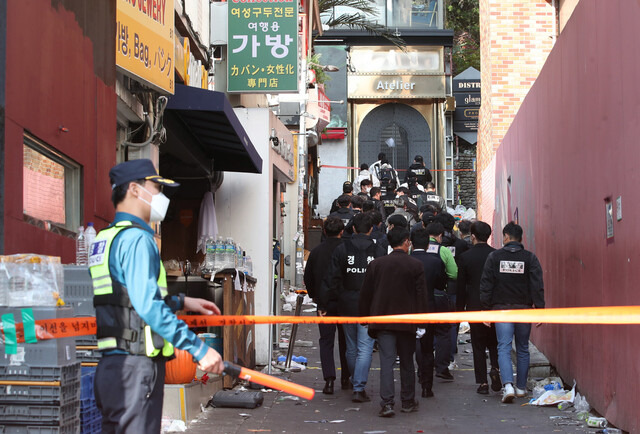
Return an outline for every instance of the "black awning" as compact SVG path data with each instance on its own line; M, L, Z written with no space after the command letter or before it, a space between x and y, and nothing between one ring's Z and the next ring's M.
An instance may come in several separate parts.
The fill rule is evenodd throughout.
M213 161L213 169L218 171L262 173L262 160L233 110L229 101L224 93L177 84L174 95L170 97L165 112L165 124L167 128L169 153L178 158L183 159L188 156L203 167L211 167L210 161ZM204 158L209 161L200 161Z

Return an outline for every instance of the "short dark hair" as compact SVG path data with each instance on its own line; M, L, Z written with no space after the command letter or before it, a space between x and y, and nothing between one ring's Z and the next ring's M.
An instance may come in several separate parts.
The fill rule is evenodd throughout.
M353 190L353 185L348 181L346 181L343 185L342 190L343 188L343 193L351 193Z
M424 212L421 219L423 226L426 228L427 225L436 221L435 217L436 217L433 213L429 212Z
M370 197L372 197L376 195L381 192L381 191L380 187L372 187L372 188L369 193Z
M338 205L341 207L348 207L351 202L351 198L352 196L344 194L340 196L339 196L337 200Z
M425 188L430 189L435 189L435 184L432 182L428 182L425 186Z
M514 240L520 242L522 241L523 230L521 226L512 221L511 221L504 227L502 231L503 235L508 235Z
M362 192L358 192L356 196L362 198L365 203L368 201L369 197L367 193Z
M387 223L394 226L394 228L396 227L400 227L407 228L408 224L407 219L403 216L399 214L393 214L388 218Z
M342 220L338 218L334 217L328 217L324 222L323 227L326 237L337 237L344 228L344 224Z
M130 182L125 183L115 187L112 191L111 200L114 206L115 207L125 199L129 186L132 182L136 183L140 185L144 185L146 180L142 179L138 179Z
M432 236L438 236L444 234L444 226L440 223L436 221L427 225L426 229L429 235Z
M420 210L423 213L429 212L433 214L434 216L439 213L438 212L439 208L431 204L426 204L421 207Z
M426 249L429 244L429 234L427 230L423 228L414 230L411 234L411 239L414 249Z
M386 154L382 152L381 151L378 155L378 160L382 160L386 158Z
M383 157L381 160L381 165L386 164L390 164L387 158Z
M423 163L423 161L424 161L422 156L421 155L417 155L414 157L414 161L415 161L419 163Z
M458 230L463 234L469 234L472 223L471 221L465 219L458 222Z
M375 210L368 211L367 214L369 214L371 218L373 227L374 226L376 226L382 222L382 216L380 212L374 209Z
M368 164L366 163L362 163L360 166L360 170L368 170L369 168Z
M389 231L387 235L387 239L390 247L394 248L400 246L405 240L409 239L410 235L409 231L404 227L395 227Z
M470 230L471 234L475 236L478 241L483 242L487 241L491 235L492 229L490 225L482 221L478 221L471 223Z
M362 209L363 203L364 203L364 199L360 196L356 195L355 196L351 196L350 195L352 208Z
M438 222L442 224L447 231L452 231L455 225L455 217L450 214L446 213L442 213L438 214L435 219Z
M365 234L369 232L372 228L372 224L371 217L366 213L359 213L354 216L352 221L355 232L359 234Z
M373 184L371 180L369 179L363 179L360 183L361 187L362 186L372 185Z
M408 188L406 187L400 187L398 188L397 188L396 192L400 192L406 194L407 196L410 192Z
M375 205L373 201L371 200L365 200L363 206L362 205L362 210L363 212L367 212L371 211L375 209Z

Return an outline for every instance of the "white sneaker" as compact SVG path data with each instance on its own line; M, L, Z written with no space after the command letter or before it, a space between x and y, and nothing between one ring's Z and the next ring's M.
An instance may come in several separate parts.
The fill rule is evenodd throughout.
M448 369L450 370L454 370L458 368L457 362L453 361L448 365Z
M502 400L501 398L502 403L512 403L516 396L512 384L508 383L504 384Z
M526 388L525 390L520 389L516 386L515 388L514 386L516 397L517 397L521 398L527 396L527 392Z

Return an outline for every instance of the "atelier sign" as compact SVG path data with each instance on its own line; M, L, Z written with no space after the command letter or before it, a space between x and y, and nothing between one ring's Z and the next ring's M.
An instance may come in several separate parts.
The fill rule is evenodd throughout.
M348 76L348 98L445 98L445 79L444 74L414 75L362 75L354 74Z

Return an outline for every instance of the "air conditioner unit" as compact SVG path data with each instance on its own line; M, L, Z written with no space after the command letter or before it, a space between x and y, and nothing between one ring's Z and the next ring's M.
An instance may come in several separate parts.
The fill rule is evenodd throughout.
M227 45L228 41L228 2L213 2L210 6L210 45Z

